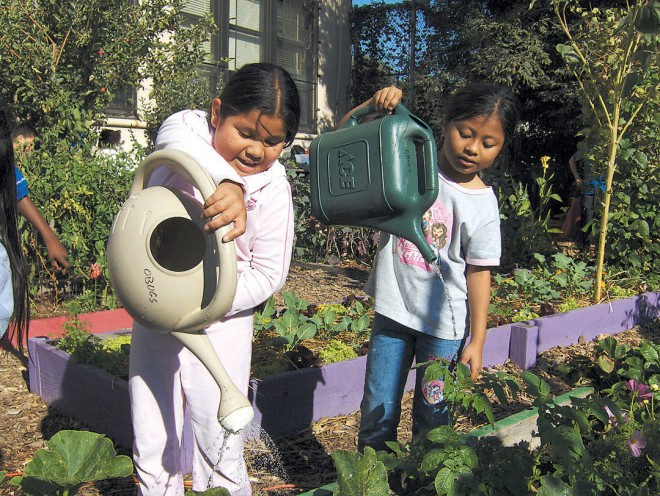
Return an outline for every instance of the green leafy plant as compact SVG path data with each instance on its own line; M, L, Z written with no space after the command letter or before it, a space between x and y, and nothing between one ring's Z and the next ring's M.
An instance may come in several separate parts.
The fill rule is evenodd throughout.
M382 484L388 482L389 491L400 495L511 494L563 494L644 495L657 494L660 487L660 423L657 418L660 396L660 346L648 341L636 348L617 344L613 337L598 341L595 361L582 356L578 365L586 371L583 377L594 377L595 393L585 398L573 397L570 405L557 404L548 383L531 372L523 372L524 392L533 398L538 411L537 435L541 445L533 450L523 444L505 448L496 438L476 438L455 432L447 425L414 436L408 444L388 443L389 452L357 454L341 452L333 456L337 461L339 494L347 494L351 487L359 487L365 495L372 485L382 491ZM488 412L485 394L476 403L469 398L469 373L457 368L455 379L449 380L445 363L430 364L427 373L445 378L445 396L451 411L461 404ZM491 376L484 383L500 398L510 396L503 384L513 384L514 391L518 384L505 377ZM349 487L345 478L351 476Z
M565 0L553 0L552 5L565 37L565 43L557 45L557 50L580 87L585 127L581 133L585 138L592 155L588 157L597 172L602 174L605 183L598 223L598 240L593 298L594 302L600 301L602 275L608 238L607 233L613 192L619 186L614 180L616 171L627 158L637 155L637 165L640 170L647 161L646 154L638 152L637 146L644 147L644 132L638 127L653 126L657 121L659 100L657 47L660 34L660 17L657 1L641 0L627 4L622 8L583 7ZM633 223L641 241L650 242L651 220L655 225L655 220L646 215L636 215ZM629 206L626 215L631 215Z
M133 464L129 457L116 454L112 442L101 434L90 432L65 430L57 433L47 443L47 449L38 449L33 459L27 465L22 476L14 477L10 483L14 486L19 486L25 496L59 495L64 496L73 495L86 483L105 479L131 476L133 472Z
M186 491L185 496L198 496L196 495L205 496L231 496L231 493L227 489L223 488L211 488L204 491Z
M559 252L549 257L538 253L533 254L534 265L529 269L517 269L511 275L495 274L494 279L495 283L491 291L491 308L496 308L500 314L515 322L537 318L541 315L578 308L578 302L585 302L591 292L594 278L594 267Z
M255 310L254 315L254 327L255 339L259 339L263 331L272 327L272 322L276 315L276 303L274 297L270 297L265 303Z
M124 379L128 378L128 370L131 338L130 334L126 334L108 338L102 340L97 336L92 334L85 328L85 324L75 318L64 324L64 333L55 343L56 347L71 355L73 361L92 365Z
M287 351L291 350L297 346L302 340L314 337L318 329L316 324L304 312L310 305L308 301L300 298L293 292L284 292L283 296L286 308L283 313L272 321L273 327Z

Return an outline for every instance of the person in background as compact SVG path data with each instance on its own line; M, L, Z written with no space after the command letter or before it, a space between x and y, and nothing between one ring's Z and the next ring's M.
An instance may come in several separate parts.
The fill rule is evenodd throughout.
M68 253L55 232L29 197L28 183L21 171L16 166L16 183L18 207L19 212L34 226L44 241L50 262L55 270L61 271L69 268ZM32 127L24 123L15 126L12 132L12 138L15 155L19 158L33 151L36 133Z
M17 212L15 168L10 119L5 104L0 102L0 175L1 179L0 194L0 255L0 338L8 339L9 343L16 342L20 351L23 349L23 343L26 338L29 324L29 297L27 281L27 267L20 241L17 224Z
M578 239L583 242L587 241L588 236L581 231L593 221L596 203L596 196L605 191L605 183L601 175L597 177L585 163L580 150L577 150L570 158L568 164L575 182L574 192L571 196L571 204L567 213L567 216L562 227L562 238L569 238L577 229L579 233Z
M115 156L118 154L121 147L121 133L119 130L103 129L99 136L99 153L103 155L110 156Z
M479 172L493 165L506 166L510 149L514 143L518 119L517 101L509 89L487 84L474 84L458 91L447 104L442 127L443 144L438 153L439 171L439 193L436 201L423 217L427 240L436 249L438 267L443 277L439 277L432 265L427 263L413 242L382 232L375 263L365 290L375 298L375 312L369 346L358 440L359 450L369 446L376 450L387 450L387 441L396 441L401 412L401 402L408 374L413 362L422 363L442 358L452 363L460 356L460 361L470 366L472 378L476 380L481 371L491 287L490 268L499 264L501 249L499 210L496 195L480 178ZM450 423L448 408L444 400L442 379L428 381L424 379L425 367L417 368L413 407L413 435ZM373 97L349 113L368 105L383 113L392 112L403 96L400 88L391 87L376 91ZM471 342L459 350L469 332Z
M210 112L187 110L171 115L160 128L156 140L156 149L175 149L189 154L218 182L228 179L244 186L246 195L238 200L247 212L246 232L236 239L237 269L237 288L231 309L226 316L206 329L214 349L237 388L247 396L250 372L254 308L266 300L283 286L289 269L293 240L293 210L291 192L285 169L278 159L284 147L291 144L298 130L300 117L300 98L294 81L284 69L273 64L257 63L244 66L231 76L219 97L212 100ZM229 435L223 445L225 434L217 418L221 393L211 375L197 358L174 337L151 330L136 323L132 338L129 373L129 386L134 434L134 460L142 495L157 496L184 495L182 459L192 452L193 491L202 491L210 487L225 487L234 496L251 495L251 488L239 435ZM199 195L184 179L169 168L158 168L152 175L150 185L161 184ZM193 446L187 449L183 432L188 425L192 428ZM233 219L234 215L222 215L225 224Z

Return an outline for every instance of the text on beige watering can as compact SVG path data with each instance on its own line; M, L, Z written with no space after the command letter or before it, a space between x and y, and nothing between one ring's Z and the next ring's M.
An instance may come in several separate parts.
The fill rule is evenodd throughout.
M436 259L436 254L427 241L422 230L422 215L433 205L438 193L438 172L435 140L429 126L411 113L401 104L397 104L393 114L364 122L359 120L373 112L373 108L366 107L359 109L337 130L322 134L313 140L310 147L311 204L315 216L325 224L366 227L384 231L409 240L417 246L426 261L430 263Z
M222 243L222 237L230 228L219 229L211 235L203 231L202 206L193 196L175 189L161 186L147 186L152 173L156 168L167 165L198 189L204 198L208 198L217 189L214 182L192 157L178 150L161 150L148 155L137 169L129 195L113 222L107 246L107 258L111 284L121 303L135 321L156 332L171 334L193 353L209 371L221 390L221 400L217 416L224 429L236 433L252 421L254 413L250 402L234 385L219 359L204 329L224 316L231 308L237 285L236 258L234 243Z

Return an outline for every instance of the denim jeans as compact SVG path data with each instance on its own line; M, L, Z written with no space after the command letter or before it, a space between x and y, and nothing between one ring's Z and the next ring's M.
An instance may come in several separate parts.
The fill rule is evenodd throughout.
M397 430L401 413L401 402L408 374L414 360L418 363L426 362L438 357L450 360L455 359L462 341L442 339L418 332L377 313L373 322L367 360L364 394L361 404L361 421L358 438L358 448L361 452L366 445L378 450L387 450L385 441L397 441ZM442 393L443 380L424 383L424 368L417 368L412 415L413 422L412 429L413 435L436 427L449 424L449 412Z

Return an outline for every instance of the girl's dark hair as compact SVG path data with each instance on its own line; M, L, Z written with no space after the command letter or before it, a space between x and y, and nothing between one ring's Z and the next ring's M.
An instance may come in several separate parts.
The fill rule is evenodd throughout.
M494 164L505 163L514 155L517 144L517 131L519 120L519 114L517 98L509 88L487 83L473 83L457 91L451 98L445 107L443 125L453 121L465 120L480 116L489 116L496 115L502 124L505 140L504 145Z
M232 75L222 91L220 97L222 103L220 111L221 117L247 113L255 109L268 116L279 117L284 120L286 128L285 148L292 143L298 131L300 119L300 97L295 83L288 72L280 66L268 63L254 63L242 66L237 72Z
M0 101L0 176L1 180L0 189L0 239L7 252L11 269L12 287L14 304L13 312L6 338L10 344L15 338L19 350L23 351L23 343L26 338L29 325L29 299L27 281L27 265L21 245L17 223L17 205L15 167L12 135L11 137L12 124L5 103Z

